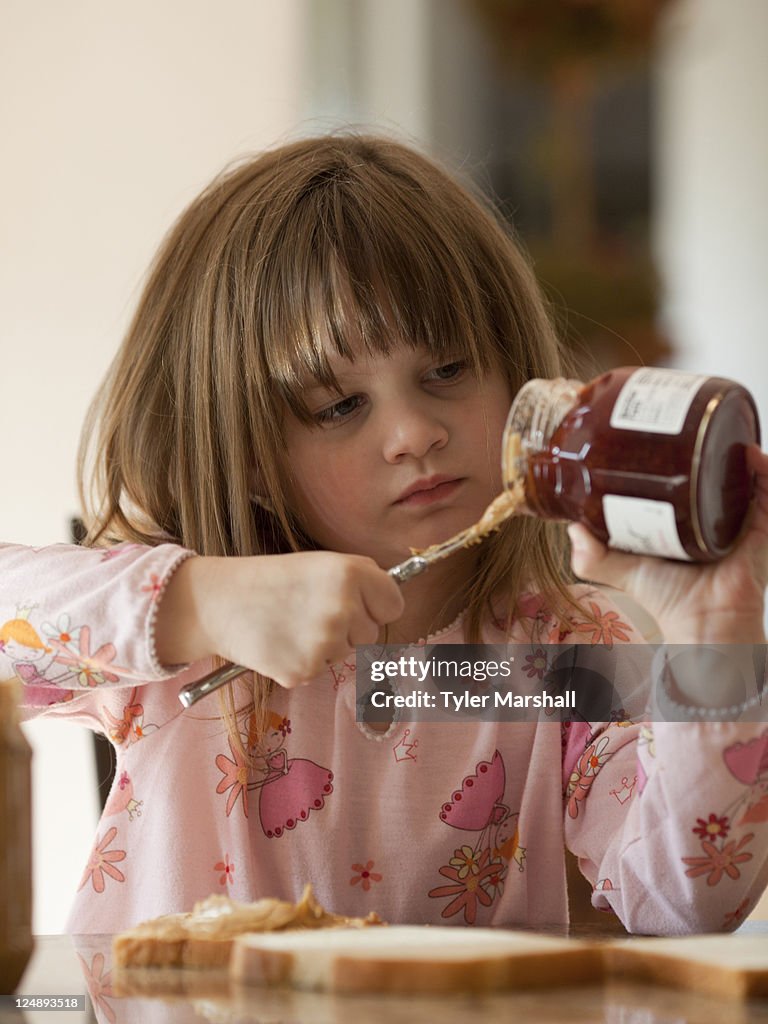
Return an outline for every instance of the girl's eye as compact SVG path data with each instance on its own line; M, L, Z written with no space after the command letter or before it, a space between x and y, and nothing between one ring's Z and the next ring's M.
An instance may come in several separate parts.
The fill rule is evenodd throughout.
M358 409L363 400L361 396L353 395L340 401L325 409L315 413L314 418L320 424L326 424L339 422L348 417Z
M443 382L452 381L462 376L467 369L467 363L464 361L455 361L438 367L431 371L428 377L432 377L435 380Z

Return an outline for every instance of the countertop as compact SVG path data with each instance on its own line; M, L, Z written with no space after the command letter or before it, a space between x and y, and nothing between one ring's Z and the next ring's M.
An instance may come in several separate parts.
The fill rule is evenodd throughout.
M109 967L111 936L41 936L36 939L35 952L16 993L18 997L85 995L85 1010L15 1009L12 997L1 997L0 1024L64 1024L68 1022L110 1024L139 1024L203 1022L218 1024L402 1024L421 1021L442 1024L477 1021L487 1024L588 1024L754 1024L768 1024L768 1000L745 1002L718 999L678 990L609 981L602 985L483 996L464 995L439 998L423 996L344 996L230 986L226 975L207 972L178 972L177 993L117 995ZM768 942L768 921L749 921L739 930L739 934L763 934Z

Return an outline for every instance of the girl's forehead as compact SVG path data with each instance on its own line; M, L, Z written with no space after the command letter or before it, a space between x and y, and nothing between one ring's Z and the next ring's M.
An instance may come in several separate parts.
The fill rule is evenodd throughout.
M341 311L308 309L299 330L286 330L272 337L267 358L270 375L276 386L275 393L300 420L311 422L311 412L306 403L310 389L321 389L341 395L356 380L384 368L388 360L411 360L414 367L419 361L465 359L478 371L484 369L490 360L483 358L482 346L470 339L467 332L422 322L409 323L406 318L389 314L392 309L380 310L378 316L364 316L359 309L347 307Z
M323 365L322 372L314 372L308 368L302 376L302 384L306 389L327 387L329 377L341 384L349 380L372 376L386 367L394 364L404 369L421 365L425 361L436 356L425 343L407 344L396 338L390 348L373 350L367 348L359 341L350 345L348 352L343 354L337 351L329 344L324 346L320 354Z

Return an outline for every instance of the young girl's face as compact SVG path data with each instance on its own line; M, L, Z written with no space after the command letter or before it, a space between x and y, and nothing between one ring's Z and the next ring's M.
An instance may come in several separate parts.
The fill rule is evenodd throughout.
M370 556L386 569L410 555L409 548L424 548L444 540L477 520L501 488L501 438L511 400L511 388L500 370L491 370L479 378L463 359L436 358L425 348L397 347L384 356L359 352L353 362L333 353L328 357L342 391L340 395L308 380L304 396L315 422L307 426L289 413L286 424L290 500L309 536L323 549Z

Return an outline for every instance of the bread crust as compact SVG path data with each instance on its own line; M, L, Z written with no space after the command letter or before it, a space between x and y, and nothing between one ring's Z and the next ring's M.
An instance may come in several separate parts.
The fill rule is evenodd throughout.
M538 953L470 958L460 962L403 959L397 961L338 957L334 964L330 990L346 994L361 994L369 992L436 995L463 992L474 993L509 990L526 990L600 983L603 977L603 960L598 947L577 947L570 951L563 950L543 955Z
M347 940L340 932L325 947L319 942L298 940L291 946L287 941L273 941L267 936L244 936L235 942L229 971L236 982L258 985L289 985L300 988L348 994L380 993L436 995L463 992L473 993L595 983L603 978L603 962L600 945L577 940L561 940L527 933L435 927L420 929L406 926L388 928L381 938L393 941L382 944L376 933ZM414 945L414 932L424 941Z
M607 944L604 952L608 973L612 976L635 982L645 982L690 990L709 995L738 999L768 997L768 941L763 937L722 935L717 937L722 949L722 959L719 963L708 955L702 955L703 944L711 940L711 936L664 940L638 938L627 942ZM745 956L741 963L726 963L727 955L739 954L740 945L744 951L766 950L761 964L748 964Z

